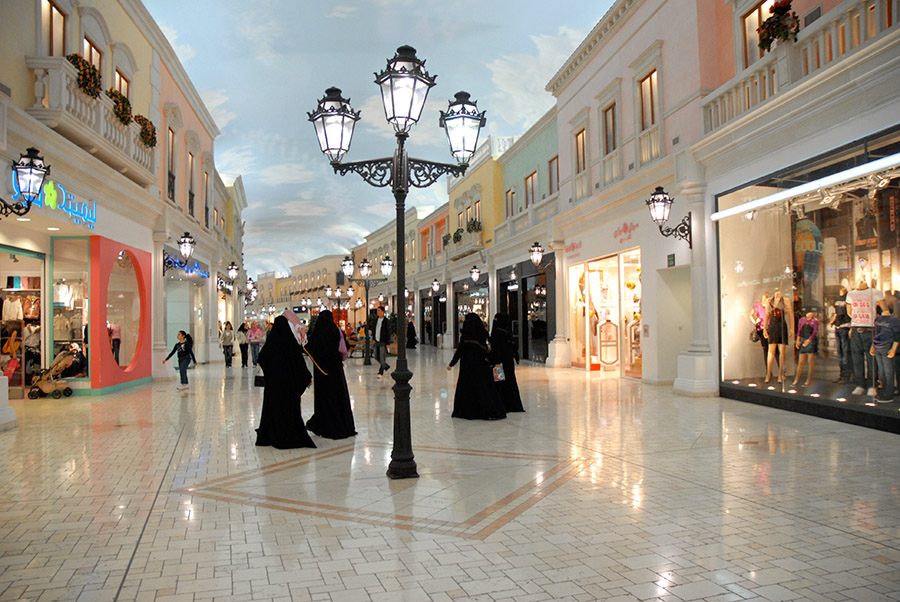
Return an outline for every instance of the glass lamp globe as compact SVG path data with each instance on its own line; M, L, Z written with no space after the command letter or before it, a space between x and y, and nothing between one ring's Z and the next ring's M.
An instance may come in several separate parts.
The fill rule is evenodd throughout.
M321 150L333 163L338 162L349 149L355 124L359 117L359 112L353 111L348 99L344 99L341 95L341 90L332 86L325 91L325 96L319 100L316 110L308 115L309 120L314 124Z
M543 249L539 242L535 242L530 249L529 253L531 261L536 267L540 266L542 259L544 250Z
M16 189L23 200L12 205L12 212L18 215L23 215L29 211L32 203L40 196L46 176L50 174L51 169L49 165L45 165L43 157L39 155L39 150L29 146L25 154L20 154L20 159L12 164L12 170L15 178Z
M359 269L360 273L363 278L368 278L371 274L372 270L372 266L368 259L364 258L359 265Z
M666 223L669 217L669 213L674 200L666 193L662 187L656 187L655 191L652 193L646 203L650 211L651 218L660 228Z
M391 275L393 267L393 263L389 256L386 256L381 263L381 272L384 276L388 277Z
M184 259L188 259L192 255L196 242L194 238L186 231L178 241L179 249L181 254Z
M476 149L480 130L485 124L485 112L478 112L476 101L470 100L470 96L467 92L461 91L455 94L455 101L450 102L446 113L440 111L440 125L446 131L452 154L460 164L467 164Z
M418 59L414 47L405 45L398 48L395 56L387 61L387 67L380 73L376 74L375 82L380 86L386 119L394 128L397 133L406 133L419 119L425 104L429 89L434 85L434 78L429 75L424 67L425 61Z
M352 260L349 256L345 256L341 263L341 269L344 275L348 278L352 277L354 269L354 265Z

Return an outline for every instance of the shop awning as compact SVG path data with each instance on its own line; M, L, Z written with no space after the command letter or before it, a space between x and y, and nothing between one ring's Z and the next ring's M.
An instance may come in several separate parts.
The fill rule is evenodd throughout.
M814 193L853 181L865 178L879 172L896 170L900 163L900 153L898 153L821 178L817 180L791 188L711 214L711 220L715 222L727 217L744 214L779 202Z

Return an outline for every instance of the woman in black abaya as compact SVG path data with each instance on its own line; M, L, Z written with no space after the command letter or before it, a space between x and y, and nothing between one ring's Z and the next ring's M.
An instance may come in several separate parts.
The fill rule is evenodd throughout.
M519 361L519 356L517 346L512 336L511 319L507 313L497 313L494 318L490 338L490 364L502 364L505 379L494 383L505 408L506 412L524 412L515 374L515 366Z
M309 335L305 349L314 362L314 414L307 422L306 426L308 430L322 437L333 439L342 439L356 435L355 425L351 407L349 393L343 367L343 358L339 349L343 335L333 321L333 314L326 309L318 314L315 327Z
M506 412L494 385L491 366L489 362L488 333L480 319L475 313L468 313L465 318L460 340L455 353L448 367L448 371L459 361L460 370L455 393L452 417L492 420L506 418Z
M258 354L258 362L264 371L265 384L260 424L257 430L256 446L272 446L279 449L290 449L304 447L316 448L305 427L301 413L301 395L308 387L312 378L303 358L302 350L291 329L287 319L283 316L277 316L265 344Z

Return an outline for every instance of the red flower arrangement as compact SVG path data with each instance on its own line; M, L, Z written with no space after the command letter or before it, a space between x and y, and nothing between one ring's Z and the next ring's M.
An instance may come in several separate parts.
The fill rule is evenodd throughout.
M146 117L137 113L133 118L136 123L141 127L140 134L140 139L143 144L149 148L155 147L157 143L157 134L155 125Z
M796 12L791 11L791 0L778 0L770 9L771 16L764 21L757 30L759 35L758 47L768 52L776 40L785 41L790 39L796 42L799 29L799 18Z
M66 56L69 61L78 71L77 86L88 96L95 99L99 97L101 89L101 77L99 72L96 67L87 61L79 54L74 53Z
M132 115L131 104L127 97L117 90L111 87L106 93L114 102L114 113L121 123L128 125L132 120Z

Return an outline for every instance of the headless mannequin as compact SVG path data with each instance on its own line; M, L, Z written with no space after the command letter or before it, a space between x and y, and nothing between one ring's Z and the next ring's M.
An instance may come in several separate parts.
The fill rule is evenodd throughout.
M786 303L782 292L778 291L769 301L767 308L764 335L769 341L766 376L765 380L766 384L771 380L772 368L775 358L776 350L783 359L787 341L793 337L793 313L792 306ZM784 364L778 364L778 383L783 382ZM779 309L782 315L777 318L774 313Z

